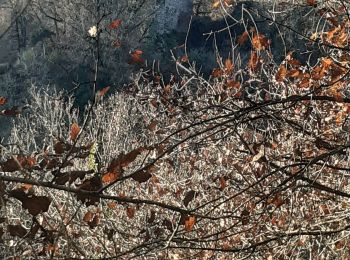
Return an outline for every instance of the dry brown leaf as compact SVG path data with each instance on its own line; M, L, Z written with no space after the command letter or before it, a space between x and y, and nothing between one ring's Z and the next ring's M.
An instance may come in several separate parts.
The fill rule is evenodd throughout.
M215 78L221 77L223 75L223 71L219 68L215 68L215 70L214 68L211 75Z
M0 164L1 166L2 171L7 172L12 172L16 171L21 170L21 166L18 161L13 158L11 158L6 161Z
M0 113L0 115L8 116L13 117L19 115L22 111L23 108L22 107L14 106L12 108L3 110Z
M190 202L194 199L196 192L192 190L191 190L187 192L184 199L183 200L183 204L187 207Z
M220 0L215 0L217 1L214 1L213 5L212 3L212 8L217 9L220 5Z
M317 1L315 0L307 0L307 4L310 6L315 7L317 6Z
M261 34L257 34L253 36L252 40L252 44L254 48L258 51L260 51L268 48L269 46L269 42L267 38L263 35Z
M279 69L275 77L277 82L282 82L285 78L287 74L287 70L285 66L286 65L281 65L279 68Z
M287 72L287 76L293 78L299 77L301 75L301 71L297 69L293 69Z
M181 62L185 63L189 61L189 59L187 55L183 55L180 60Z
M234 68L234 66L231 59L226 59L225 62L225 68L227 73L232 73Z
M71 126L70 137L72 141L75 141L76 140L78 136L80 131L80 126L79 128L78 124L74 123Z
M7 101L8 100L4 97L0 97L0 105L4 105Z
M157 126L157 122L158 123L156 120L152 120L148 126L147 127L150 131L154 132Z
M117 205L117 203L113 201L109 201L111 202L107 202L107 207L110 209L116 209Z
M97 96L100 97L104 96L109 90L110 88L110 86L108 86L103 88L97 92Z
M112 30L112 29L116 29L121 25L122 21L121 19L117 19L113 21L108 25L108 28Z
M135 213L135 209L132 207L127 207L126 211L128 218L132 219L133 217L134 219Z
M239 45L243 45L247 40L249 36L249 33L246 31L244 31L243 34L238 37L237 42Z
M219 177L220 189L220 190L224 190L226 187L227 186L225 177L221 176Z
M94 216L94 213L93 213L89 211L87 212L86 212L83 218L83 221L87 223L92 221Z
M261 64L259 57L256 51L252 51L250 57L250 58L248 62L248 68L252 70L252 71L256 71L260 68Z
M185 230L187 231L191 231L193 228L196 222L196 217L194 216L189 216L185 221Z
M232 89L239 89L240 87L240 82L232 80L227 80L227 81L225 85L227 88Z
M25 236L27 234L27 230L20 224L16 224L18 225L8 225L7 228L8 231L11 236L16 236L21 238Z
M151 175L148 171L141 171L143 172L138 172L134 173L131 177L133 177L131 178L140 183L142 183L147 181L152 177L152 173Z
M109 172L105 174L102 177L102 183L106 184L116 181L119 177L119 173L117 172Z

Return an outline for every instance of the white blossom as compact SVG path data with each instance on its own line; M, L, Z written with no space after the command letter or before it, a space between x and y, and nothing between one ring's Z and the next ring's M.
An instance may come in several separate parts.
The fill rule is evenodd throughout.
M92 26L88 31L89 35L94 38L97 37L97 27L96 26Z

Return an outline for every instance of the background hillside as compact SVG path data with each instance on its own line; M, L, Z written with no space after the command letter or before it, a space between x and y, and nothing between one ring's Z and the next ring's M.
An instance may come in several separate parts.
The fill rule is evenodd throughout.
M350 117L350 52L349 45L350 11L347 1L331 0L270 1L196 0L192 1L120 0L10 0L0 3L0 51L0 259L315 259L346 259L350 253L350 185Z

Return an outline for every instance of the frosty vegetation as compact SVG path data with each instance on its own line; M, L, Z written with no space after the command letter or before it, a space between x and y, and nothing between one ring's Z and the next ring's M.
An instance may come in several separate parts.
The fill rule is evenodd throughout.
M218 55L209 76L202 75L199 63L192 62L186 42L172 53L174 72L165 77L154 63L150 66L141 47L130 49L123 65L133 69L128 83L115 92L99 78L107 57L102 55L109 39L103 34L113 34L123 26L124 20L118 16L107 22L103 13L96 13L96 22L85 27L91 51L91 81L73 86L91 94L85 108L75 104L76 94L44 87L32 82L28 92L28 102L23 106L9 106L10 93L0 99L1 117L13 122L9 138L1 140L0 181L0 255L5 259L11 257L65 259L321 259L344 259L350 254L349 226L350 198L349 175L350 123L349 68L350 64L349 43L350 12L345 1L325 1L307 0L294 3L308 9L315 26L305 33L276 18L284 3L275 3L270 11L259 17L277 27L283 37L295 34L304 39L306 51L318 53L318 58L302 59L297 50L287 49L282 57L275 57L272 48L275 44L260 30L255 19L248 21L252 26L228 39L233 51L224 56ZM217 0L208 5L216 12L228 13L229 8L234 8L234 0ZM228 15L223 15L227 32L234 20ZM105 8L110 1L92 1L96 8ZM252 15L260 10L247 8L240 10ZM248 52L240 54L238 50L248 44ZM119 48L115 41L110 39L110 48Z

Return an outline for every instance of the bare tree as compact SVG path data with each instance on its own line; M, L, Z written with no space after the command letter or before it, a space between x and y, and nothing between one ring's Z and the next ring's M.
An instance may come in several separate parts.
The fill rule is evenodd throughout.
M271 42L256 25L231 40L232 47L245 44L251 44L247 65L236 66L235 55L219 59L209 79L202 77L187 57L174 57L179 74L168 82L152 71L142 71L133 77L133 83L123 92L106 98L104 94L108 89L97 90L81 124L70 100L65 101L62 96L33 91L34 102L28 113L22 114L9 142L1 144L2 156L0 178L0 187L3 217L2 225L4 257L20 255L31 257L104 258L145 258L184 259L191 258L208 259L233 258L269 259L280 258L344 258L348 255L349 171L349 78L348 29L349 19L347 5L342 2L325 1L316 5L316 1L306 1L306 5L319 17L319 26L306 35L287 24L263 13L259 15L276 25L305 37L309 44L318 44L323 52L315 64L299 60L292 51L287 52L280 63L276 62L271 50ZM7 108L1 115L16 115L16 111ZM139 60L141 53L136 51L132 59ZM91 29L90 34L93 39L99 30ZM98 70L94 70L94 87Z

